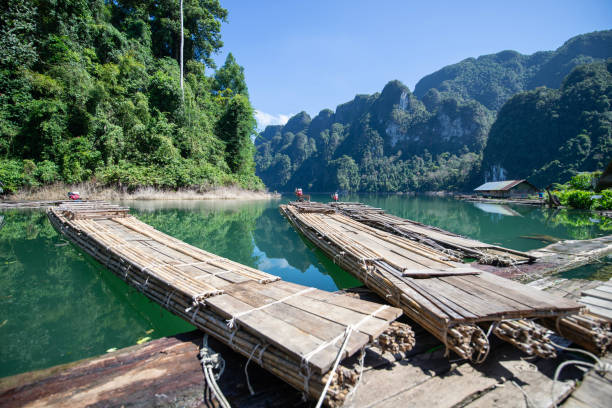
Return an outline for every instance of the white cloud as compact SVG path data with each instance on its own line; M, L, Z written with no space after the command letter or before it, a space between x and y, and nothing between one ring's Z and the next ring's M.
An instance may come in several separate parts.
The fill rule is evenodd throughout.
M286 124L289 119L292 115L276 114L278 115L271 114L257 110L255 110L255 117L257 122L257 126L259 130L264 130L266 126L271 125L282 125Z

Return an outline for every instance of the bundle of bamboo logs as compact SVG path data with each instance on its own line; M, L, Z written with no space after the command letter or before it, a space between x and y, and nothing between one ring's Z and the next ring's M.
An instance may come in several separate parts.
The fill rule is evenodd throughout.
M289 353L282 347L238 322L232 327L227 323L233 314L209 305L203 301L212 296L224 296L221 283L232 284L231 275L261 283L276 283L279 278L214 255L185 244L129 217L116 217L116 206L106 209L114 222L147 237L163 240L165 245L180 253L187 254L201 263L228 272L211 274L209 281L192 278L179 269L180 265L167 264L142 251L101 222L94 222L92 218L104 217L105 210L101 204L96 209L88 207L82 216L68 213L79 211L74 208L50 209L47 214L54 227L132 286L170 311L208 333L312 398L319 398L330 376L332 376L331 384L324 398L325 405L332 407L342 406L347 396L356 384L360 373L357 366L346 366L343 359L335 372L321 370L295 354ZM414 336L408 325L397 323L388 327L379 338L371 339L370 345L376 344L384 351L408 351L414 344ZM337 349L342 339L328 346Z
M355 242L349 242L341 235L320 225L315 229L307 225L297 218L295 213L299 208L293 209L287 206L281 206L281 211L297 229L329 255L335 263L349 271L388 302L401 308L412 319L438 338L450 349L463 358L477 362L484 361L489 352L489 342L485 333L475 324L459 324L449 327L449 321L437 316L407 295L409 291L422 298L403 281L404 271L398 270L386 262L381 261L378 254L366 247ZM421 250L424 256L433 256L442 261L449 258L445 255L435 254L430 249L414 242L410 249ZM306 209L305 217L317 211L311 205L305 204L297 204ZM291 206L297 205L293 202Z
M540 326L530 321L519 319L521 320L507 320L494 323L493 333L501 339L513 345L527 354L531 356L536 355L543 358L552 358L556 357L556 350L547 336L547 330Z
M526 253L483 243L431 226L387 214L384 210L360 203L340 202L318 205L319 209L332 208L346 216L370 226L419 242L433 249L447 253L452 257L460 258L468 256L478 259L479 263L508 266L523 262L533 262L534 257ZM604 354L612 345L612 334L610 322L600 318L588 312L579 314L539 319L539 323L551 330L597 354ZM554 357L555 352L547 338L543 336L544 332L541 327L527 320L504 322L505 331L500 324L493 333L504 340L509 342L530 355L538 355L544 357Z
M548 329L555 331L560 335L571 341L584 347L588 350L600 355L605 354L612 346L612 332L610 322L587 311L580 314L575 314L558 318L548 318L540 319L539 322Z
M456 258L470 257L478 259L479 263L502 266L507 266L534 261L533 257L526 253L480 242L428 225L387 214L384 210L359 203L338 202L329 204L327 208L332 208L346 216L367 225L422 243L437 250L451 254Z
M556 351L547 336L547 331L532 320L541 321L543 325L590 350L601 353L610 346L612 335L609 324L588 313L579 314L584 307L575 302L549 295L487 273L479 274L468 266L462 266L450 251L440 251L423 239L410 241L402 234L396 234L389 228L377 229L362 223L364 206L355 204L291 203L280 207L281 211L294 226L312 242L329 255L333 261L354 275L388 302L403 309L408 316L435 336L461 357L477 362L485 359L490 348L488 338L480 326L490 327L490 332L528 354L548 358L555 357ZM366 207L365 214L370 221L385 214L381 209ZM501 256L513 251L495 247L489 249ZM409 268L403 266L402 262L409 264L414 261L423 265ZM445 231L430 227L437 233Z

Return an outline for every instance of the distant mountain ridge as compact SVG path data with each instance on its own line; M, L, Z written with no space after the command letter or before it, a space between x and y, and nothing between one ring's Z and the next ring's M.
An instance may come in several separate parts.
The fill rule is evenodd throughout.
M481 166L489 132L496 119L497 112L513 95L540 85L559 87L564 77L579 64L600 62L612 56L612 30L591 33L572 38L555 51L539 52L529 56L510 51L465 60L443 68L419 81L413 94L401 81L390 81L379 94L355 96L353 100L340 105L335 110L325 109L312 119L306 112L297 113L283 126L269 126L255 139L257 172L268 188L284 191L300 186L313 191L347 190L356 191L410 191L448 189L465 189L482 180L484 175ZM504 140L503 132L496 135L496 140ZM487 160L488 167L500 165Z
M447 66L423 78L415 85L414 94L420 99L428 99L427 93L433 90L465 99L474 99L489 109L497 111L514 94L541 86L552 88L560 88L563 79L576 66L604 60L610 56L612 44L612 30L595 32L574 37L567 41L555 51L541 51L528 56L509 50L476 58L468 58L456 64Z

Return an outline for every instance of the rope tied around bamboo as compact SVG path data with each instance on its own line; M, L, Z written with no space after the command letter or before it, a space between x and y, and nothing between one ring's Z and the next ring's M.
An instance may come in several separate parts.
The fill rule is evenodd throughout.
M98 217L93 219L81 218L72 221L50 209L49 218L54 227L60 231L86 252L105 265L128 284L136 287L149 298L223 342L242 355L252 360L299 390L304 390L304 380L300 373L301 353L285 349L282 344L270 343L269 339L251 327L239 327L240 318L236 319L234 330L229 329L226 312L208 306L212 299L206 296L220 293L215 291L207 292L200 291L206 284L203 280L190 278L189 272L178 269L183 264L197 265L200 258L211 259L226 269L234 269L235 263L212 256L184 243L177 242L130 216L121 219ZM358 380L360 372L339 360L333 371L323 367L313 359L312 370L308 384L308 396L318 399L333 407L341 406ZM381 346L400 348L411 347L411 330L407 327L391 328L389 321L392 317L378 318L385 322L384 332L377 331L369 340L361 338L371 329L363 330L359 342L361 348L374 344ZM183 256L175 256L178 262L158 257L151 252L159 247L139 242L125 241L126 236L136 234L146 230L152 242L161 243L171 249L179 248L180 252L192 258L188 259ZM252 282L260 282L262 278L275 280L279 278L244 267L245 277L248 271ZM358 308L364 317L373 310ZM203 279L216 279L209 272ZM340 352L338 356L345 359L347 354ZM348 324L339 322L344 326L343 335ZM389 314L397 316L399 310ZM383 305L382 310L390 306ZM211 265L210 272L215 270Z

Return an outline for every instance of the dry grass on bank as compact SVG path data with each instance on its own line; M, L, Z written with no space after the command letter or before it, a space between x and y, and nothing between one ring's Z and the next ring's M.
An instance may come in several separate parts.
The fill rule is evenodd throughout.
M187 189L175 191L167 190L161 190L150 187L140 189L130 192L101 186L94 183L83 183L75 185L56 184L30 190L22 190L5 198L12 201L46 201L67 199L67 191L78 191L83 199L112 201L127 200L240 200L258 200L278 198L278 195L264 191L255 191L245 190L235 186L219 187L206 191L199 191L195 189Z

